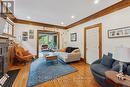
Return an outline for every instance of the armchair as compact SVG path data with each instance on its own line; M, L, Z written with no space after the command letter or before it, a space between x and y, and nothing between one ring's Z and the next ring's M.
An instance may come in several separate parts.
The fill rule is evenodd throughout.
M18 63L19 62L28 62L32 60L33 56L32 54L27 51L22 47L17 45L15 48L15 57Z

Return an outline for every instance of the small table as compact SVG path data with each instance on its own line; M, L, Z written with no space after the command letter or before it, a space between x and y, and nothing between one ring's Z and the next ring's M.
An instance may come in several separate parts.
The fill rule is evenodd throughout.
M116 75L119 73L115 71L107 71L105 72L106 80L107 82L111 84L115 87L130 87L130 76L126 75L124 76L128 79L124 80L119 80Z
M55 61L57 62L55 63L58 63L58 59L57 55L53 54L55 53L49 52L51 53L47 53L49 54L45 56L46 62L52 61L50 62Z

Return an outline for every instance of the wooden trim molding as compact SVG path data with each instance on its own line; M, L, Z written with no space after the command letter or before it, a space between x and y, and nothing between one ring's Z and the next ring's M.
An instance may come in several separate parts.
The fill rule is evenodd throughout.
M109 7L98 12L83 19L81 19L81 20L71 24L65 27L67 29L77 26L84 23L95 19L106 15L116 11L120 10L129 6L130 6L130 0L123 0Z
M58 32L58 49L60 49L60 32Z
M86 42L87 42L86 38L86 34L87 30L92 29L98 27L99 29L99 58L103 57L102 56L102 23L98 23L100 24L94 24L96 25L89 26L84 29L84 62L86 63L87 60L86 55L87 50L86 47Z
M53 32L58 33L58 50L60 47L60 32L51 31L47 30L37 30L37 56L38 58L39 48L39 41L38 37L39 39L39 34L43 32Z
M111 6L100 11L85 18L78 21L67 26L63 26L50 24L37 22L27 20L17 19L13 14L9 14L7 15L13 22L18 23L25 24L29 24L37 26L51 27L55 28L64 29L69 29L73 27L77 26L84 23L95 19L106 15L116 11L120 10L129 6L130 6L130 0L123 0ZM0 1L1 3L1 0Z
M65 29L65 27L63 26L56 25L44 23L37 22L26 20L19 19L15 19L14 21L15 23L28 24L38 26L50 27L54 28Z

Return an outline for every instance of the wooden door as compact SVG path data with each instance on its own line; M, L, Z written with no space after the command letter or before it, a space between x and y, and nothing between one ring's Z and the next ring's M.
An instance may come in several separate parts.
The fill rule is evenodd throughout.
M95 24L97 25L93 25L85 28L84 33L84 59L85 63L89 63L90 64L94 62L96 60L100 58L101 58L102 54L102 24Z

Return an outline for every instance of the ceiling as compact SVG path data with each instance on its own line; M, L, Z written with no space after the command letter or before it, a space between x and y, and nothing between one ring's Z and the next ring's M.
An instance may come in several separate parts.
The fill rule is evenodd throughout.
M37 22L52 24L57 25L61 25L66 26L71 24L82 19L95 13L112 5L116 3L122 1L120 0L99 0L99 2L98 4L94 4L94 1L96 0L15 0L15 14L16 18L25 20L29 20ZM71 18L71 16L75 16L75 18ZM65 24L61 24L62 21Z

